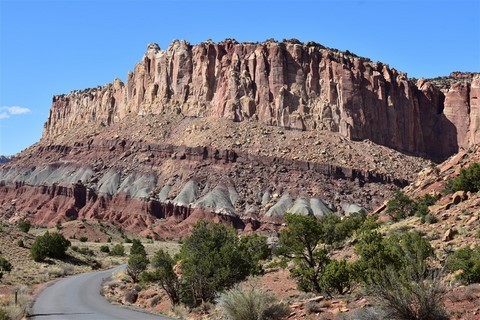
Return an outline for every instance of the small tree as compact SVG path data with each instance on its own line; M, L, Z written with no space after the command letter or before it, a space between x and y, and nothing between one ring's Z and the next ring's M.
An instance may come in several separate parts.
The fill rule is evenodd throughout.
M140 274L145 271L147 267L149 262L145 255L139 254L132 254L134 255L130 255L128 262L127 269L127 274L131 277L133 282L136 283L139 281Z
M386 213L392 217L396 221L403 219L414 214L416 210L416 205L415 201L408 197L403 191L399 190L394 193L394 198L387 202L387 208Z
M124 256L125 254L125 249L123 245L121 244L115 244L110 251L109 255L112 256Z
M43 261L47 257L61 259L65 257L66 250L71 244L62 234L56 233L51 233L51 235L48 231L42 236L37 236L33 244L30 251L32 258L36 261Z
M180 281L177 275L174 271L175 260L166 252L162 250L157 251L152 259L152 265L154 270L150 272L144 272L142 275L142 280L149 282L158 282L160 286L164 289L168 296L171 302L174 306L180 303Z
M136 254L142 255L146 257L147 255L145 248L141 242L141 241L137 239L133 239L132 241L132 245L130 251L130 255L138 255Z
M233 228L228 228L221 224L208 223L204 221L199 221L194 227L191 235L185 239L180 252L182 275L182 299L187 305L196 306L203 302L210 302L214 300L216 293L230 287L237 282L246 278L255 267L253 264L259 261L252 261L252 256L245 252L244 248L239 244L239 240Z
M23 232L28 233L31 227L31 223L27 220L20 220L17 225L18 229L19 229Z
M458 191L463 191L478 192L480 189L480 163L473 163L467 168L462 168L459 175L455 178L448 181L446 187L446 191L450 193Z
M4 272L9 272L12 270L12 266L10 262L6 259L4 257L0 257L0 279L4 278L3 277Z
M271 256L271 250L267 243L267 237L259 235L254 233L248 235L241 237L238 245L240 250L238 251L243 253L244 257L248 262L247 264L251 268L248 274L254 275L262 273L263 271L261 264L259 263L261 260L265 260Z
M344 294L348 292L352 289L354 282L353 273L351 270L352 266L345 260L331 260L326 267L321 277L322 286L327 294L331 296L333 292L339 294Z
M323 230L318 220L312 216L306 216L291 214L286 214L284 219L288 226L280 232L279 245L277 249L277 253L285 258L293 260L295 266L291 271L292 277L297 279L297 284L300 289L307 292L312 291L319 293L322 291L320 277L329 261L326 250L318 247L322 239Z
M458 270L462 271L456 276L462 283L467 284L476 283L480 283L480 248L470 249L472 248L467 247L456 250L447 260L446 267L453 272Z
M428 266L428 259L433 256L433 250L428 241L415 232L406 232L392 235L388 238L384 238L376 232L371 232L364 235L354 250L361 256L357 266L360 273L365 273L364 279L372 295L386 312L389 319L410 320L422 320L447 319L442 302L444 298L444 289L440 281L440 273Z

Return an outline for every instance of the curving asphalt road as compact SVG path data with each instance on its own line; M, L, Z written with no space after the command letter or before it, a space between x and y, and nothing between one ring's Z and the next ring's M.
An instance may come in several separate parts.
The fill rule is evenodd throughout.
M60 280L40 293L34 304L31 312L29 318L37 320L136 320L169 320L172 319L164 316L151 314L124 308L110 304L104 297L100 295L100 288L104 279L110 277L112 273L125 267L120 266L113 269L97 272L86 273Z

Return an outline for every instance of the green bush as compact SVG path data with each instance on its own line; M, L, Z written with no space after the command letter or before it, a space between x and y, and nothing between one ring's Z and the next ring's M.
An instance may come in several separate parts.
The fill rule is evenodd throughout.
M434 255L433 249L428 241L416 232L403 232L393 234L386 238L376 231L370 231L363 234L355 246L355 251L360 258L355 264L356 276L361 280L368 283L375 274L389 267L398 270L409 264L414 258L425 263L427 259Z
M238 282L246 278L253 270L257 270L257 256L253 255L247 251L233 228L229 227L228 228L221 224L208 223L204 221L199 221L194 227L191 235L185 239L180 251L181 266L182 272L182 301L189 306L197 306L204 302L212 302L219 291L226 289Z
M43 261L47 257L60 259L65 257L65 253L67 249L71 244L62 234L56 233L51 233L51 235L48 231L42 236L37 236L30 250L32 258L36 261Z
M174 271L175 260L172 258L168 252L162 250L158 250L155 254L152 259L152 265L154 269L153 271L147 272L142 273L141 277L142 281L151 282L158 282L160 286L164 289L168 296L173 306L178 305L180 301L180 281L177 275Z
M147 255L147 254L143 245L138 239L133 239L132 241L132 245L130 251L130 255L142 255L146 257Z
M31 223L27 220L20 220L17 225L18 229L19 229L23 232L28 233L31 227Z
M17 242L18 247L22 247L21 248L25 247L24 242L22 239L19 239Z
M247 320L251 319L260 320L269 320L282 319L289 315L289 309L287 305L280 302L278 300L273 293L251 287L249 288L243 289L236 285L235 287L221 294L218 300L218 306L225 318L233 320Z
M88 237L83 236L81 237L80 237L79 241L82 242L87 242L88 241Z
M399 269L395 269L389 266L375 274L369 286L370 294L379 305L386 313L385 319L410 320L445 320L449 319L444 308L443 301L445 297L445 290L442 285L439 273L432 269L427 268L423 261L419 260L413 260Z
M88 248L84 247L80 248L76 250L81 254L89 256L95 256L95 255L94 251Z
M445 189L448 193L452 193L458 191L463 191L478 192L480 189L480 163L473 163L467 168L462 168L459 175L455 178L448 181Z
M110 251L109 255L112 256L124 256L125 254L125 249L123 245L121 244L115 244Z
M394 221L397 221L413 215L417 209L415 201L409 198L403 191L399 190L394 193L394 198L387 202L387 206L386 213L391 216Z
M3 277L4 272L9 272L12 270L12 266L10 262L6 259L4 257L0 257L0 279L4 278Z
M100 251L105 253L109 253L110 251L110 249L108 245L104 245L100 246Z
M425 220L425 216L430 213L428 207L434 204L440 197L440 195L436 195L426 194L414 200L408 197L403 191L399 190L394 193L394 197L387 202L387 208L386 213L391 216L394 221L398 221L406 218L415 214L423 218L422 221L424 224Z
M321 276L322 287L327 294L331 296L332 293L343 294L350 292L355 282L354 277L354 272L351 271L352 266L345 260L331 260L327 265L324 271Z
M437 222L438 222L438 218L436 216L429 213L428 214L423 217L421 217L425 220L424 222L428 224L433 224Z
M463 271L456 277L464 284L480 283L480 248L471 249L471 248L466 247L455 251L447 260L446 266L449 271L453 272L459 270Z
M321 293L322 289L320 277L329 261L326 249L320 249L318 245L321 243L324 231L320 222L314 216L306 216L291 214L286 214L284 217L287 227L281 231L277 250L277 254L288 260L293 260L294 266L291 270L291 276L296 279L298 288L303 291Z
M4 309L0 308L0 320L11 320L11 318L8 314Z
M139 282L140 276L141 273L145 271L149 263L149 262L145 255L139 254L132 254L129 258L127 267L126 271L129 276L131 277L133 282L135 283Z
M258 262L268 259L271 255L271 250L267 243L267 237L259 235L254 233L241 237L238 245L240 250L243 254L245 259L248 260L247 264L250 268L249 273L250 275L254 275L261 274L263 271L262 265Z
M433 249L427 240L422 237L416 232L406 232L396 233L386 238L376 232L364 233L354 249L360 258L355 265L357 276L365 282L371 294L385 311L388 319L413 320L424 320L447 319L443 304L445 293L440 281L440 274L428 266L428 261L433 255Z

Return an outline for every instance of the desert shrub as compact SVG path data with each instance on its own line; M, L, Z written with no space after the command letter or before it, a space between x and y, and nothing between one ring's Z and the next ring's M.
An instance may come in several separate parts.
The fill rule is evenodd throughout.
M71 244L62 234L56 233L49 233L48 231L42 236L37 236L30 250L32 258L36 261L43 261L47 257L60 259L65 257L65 253L67 249Z
M426 194L414 200L410 198L402 191L396 191L393 198L387 202L387 208L386 213L391 216L394 221L398 221L402 219L406 218L415 214L418 216L423 217L430 213L428 207L434 204L438 200L440 195L436 195ZM421 220L425 223L425 218Z
M109 255L112 256L124 256L125 254L125 249L123 245L121 244L115 244L110 251Z
M11 320L11 319L7 312L2 308L0 308L0 320Z
M356 265L357 271L365 282L371 294L387 314L387 319L398 319L405 320L415 319L422 320L447 319L443 304L445 292L440 280L440 273L428 266L428 259L433 256L433 250L428 241L415 232L406 232L396 233L386 238L375 232L363 235L355 249L360 258Z
M145 255L139 254L132 254L129 258L127 267L126 271L129 276L131 277L133 282L136 283L138 282L140 278L140 274L145 271L147 267L149 262Z
M253 287L243 289L238 286L236 286L231 289L221 294L218 299L218 306L225 318L233 320L241 320L256 319L260 320L265 319L282 319L289 315L289 309L287 305L280 302L278 300L271 292L267 292Z
M307 301L304 306L304 309L307 314L319 313L325 311L322 309L322 305L317 301Z
M333 293L342 294L349 292L352 288L355 281L354 276L351 270L352 266L345 260L331 260L327 265L324 271L321 275L321 281L323 290L329 295Z
M297 285L300 290L307 292L326 293L330 295L334 293L342 294L348 292L356 281L356 277L353 271L353 267L345 261L336 261L329 258L327 249L319 244L331 244L338 243L353 235L354 232L361 233L374 229L378 226L374 219L367 219L365 212L358 212L342 219L334 214L328 215L318 220L314 217L288 214L284 217L287 227L281 231L277 251L284 261L292 261L294 266L291 270L291 276L297 280Z
M25 247L23 239L19 239L17 242L18 247L22 247L21 248Z
M23 232L28 233L31 227L31 223L27 220L20 220L17 225L18 229L19 229Z
M478 192L480 189L480 163L473 163L467 168L462 168L459 175L455 178L448 181L445 188L448 193L452 193L458 191L463 191Z
M321 237L321 241L326 244L333 245L331 244L339 243L349 237L352 236L355 231L363 227L367 217L366 213L362 209L362 211L353 213L343 218L337 215L332 213L325 216L319 219L318 224L319 222L322 232ZM369 224L373 226L370 220Z
M80 237L79 241L82 242L87 242L88 241L88 237L83 236L81 237Z
M108 245L104 245L100 246L100 251L105 253L109 253L110 251L110 249Z
M463 271L457 275L457 278L464 284L480 283L480 248L471 249L471 248L466 247L457 250L447 259L446 268L453 272L459 270Z
M358 230L363 229L367 230L376 228L379 225L375 222L376 218L372 217L367 217L366 211L362 210L360 212L356 212L349 215L345 217L337 224L336 228L336 232L339 236L340 241L352 236L354 232Z
M138 239L133 239L132 241L132 245L130 251L130 255L142 255L146 257L147 255L147 254L143 245Z
M125 301L128 303L133 304L137 301L138 297L138 292L132 290L127 292L126 291L125 297Z
M86 247L82 247L82 248L77 249L77 253L78 252L81 254L89 256L95 256L95 254L93 250Z
M12 269L12 265L8 260L3 257L0 257L0 279L4 278L3 277L4 272L10 272Z
M415 265L418 261L412 261L412 265L406 266L398 270L390 266L383 270L375 274L369 287L371 294L387 315L386 319L413 320L436 320L449 319L444 308L443 303L445 295L445 291L441 283L439 273L434 270L427 269L423 263L419 265ZM419 275L418 270L423 270Z
M405 218L414 214L416 210L416 205L415 201L409 198L403 191L399 190L395 191L393 199L392 199L387 202L387 206L386 213L391 216L393 220L397 221Z
M291 276L297 280L298 289L308 292L312 291L318 293L322 292L320 277L330 260L325 249L319 248L318 244L321 243L324 231L320 222L314 216L306 216L291 214L286 214L283 220L287 223L287 227L281 231L278 244L277 253L284 258L293 261L294 266L291 270Z
M271 250L267 243L267 237L263 236L254 233L241 237L238 244L240 250L243 254L245 259L248 260L247 265L250 267L249 274L252 275L260 274L263 270L262 265L258 262L268 259L271 255Z
M425 220L425 223L429 224L433 224L437 222L438 222L438 218L436 216L429 213L425 215L423 219Z
M368 283L375 274L384 270L388 267L398 270L410 264L412 260L419 260L418 265L425 264L428 258L433 256L434 253L430 243L417 232L405 232L395 233L386 238L376 231L370 231L363 234L355 246L355 251L361 258L354 263L353 271L358 279Z
M162 250L158 250L154 255L152 259L152 265L154 269L153 271L145 272L141 275L141 280L149 282L158 282L160 286L164 289L168 296L173 306L179 304L180 300L180 282L178 277L174 270L175 261L168 252Z
M190 306L197 306L204 302L212 302L219 291L226 289L238 282L244 279L254 270L256 270L257 256L251 255L238 237L234 229L220 224L208 223L204 221L199 221L194 227L191 235L185 239L180 251L181 266L182 272L182 301Z

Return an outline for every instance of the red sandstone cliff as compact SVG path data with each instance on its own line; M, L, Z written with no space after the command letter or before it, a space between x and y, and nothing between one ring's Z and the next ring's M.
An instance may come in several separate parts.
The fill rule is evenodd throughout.
M304 130L329 130L354 140L366 139L402 151L426 155L435 158L443 158L478 141L477 125L478 121L477 102L480 79L459 88L454 85L446 95L429 83L421 80L417 86L408 80L406 75L380 63L373 63L367 59L325 48L315 43L301 43L295 40L280 42L269 41L265 43L238 43L232 40L216 43L207 42L192 46L184 41L174 41L166 50L162 50L155 44L150 44L144 57L128 75L126 85L118 79L106 86L55 96L44 132L44 139L52 138L65 130L91 123L110 125L121 120L130 114L143 115L175 112L188 116L210 116L238 121L253 119L267 124Z
M321 215L333 209L342 214L361 207L370 210L380 205L397 187L406 185L429 161L378 145L435 158L442 158L478 142L480 78L473 74L454 73L451 77L410 82L405 75L380 63L326 48L314 43L302 44L295 40L254 44L229 40L216 44L209 42L193 46L177 40L164 52L155 44L149 46L142 60L128 76L126 84L117 79L106 86L55 96L42 139L0 167L0 217L12 221L25 218L38 225L51 225L79 217L116 223L127 230L159 237L178 236L201 217L233 223L237 228L249 230L277 225L285 212Z

